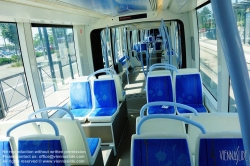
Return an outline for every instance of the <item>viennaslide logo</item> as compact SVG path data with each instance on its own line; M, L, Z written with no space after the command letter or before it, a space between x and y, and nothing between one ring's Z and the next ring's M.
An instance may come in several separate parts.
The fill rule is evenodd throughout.
M249 162L250 160L248 152L246 151L239 150L239 146L238 145L237 149L231 150L221 150L219 151L220 155L220 159L223 161L234 161L236 162L236 166L239 162Z

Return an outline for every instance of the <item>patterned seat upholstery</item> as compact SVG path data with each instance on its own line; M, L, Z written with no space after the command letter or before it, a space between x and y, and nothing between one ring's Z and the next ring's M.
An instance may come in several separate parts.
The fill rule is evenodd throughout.
M166 165L189 166L193 165L192 162L188 145L187 136L186 134L173 134L169 135L162 133L154 133L152 134L133 135L132 138L131 143L132 141L131 148L131 165L134 166L157 165Z
M13 137L8 137L0 136L0 165L3 166L15 166L17 165L16 161L17 163L17 157L15 152L17 151L16 145Z
M122 87L122 83L121 79L119 75L113 74L113 78L114 78L115 82L116 91L118 96L119 101L121 102L125 100L125 92ZM97 78L103 79L106 78L112 78L110 75L102 75Z
M27 164L42 165L69 165L66 158L64 156L67 151L67 149L65 141L63 136L46 135L40 134L41 135L36 135L26 136L20 137L18 143L18 154L19 166L26 166Z
M110 78L106 78L108 79L102 79L94 80L93 83L92 95L93 99L93 106L94 108L90 115L89 114L88 120L91 122L112 122L119 110L118 103L118 98L114 79Z
M149 74L147 78L147 83L146 87L147 87L146 93L147 99L147 103L159 101L166 101L173 102L173 94L172 79L171 74L168 70L167 74L166 71L160 71L162 72L157 71L156 70L157 74ZM150 114L175 114L175 110L173 106L166 107L160 106L150 106L147 113Z
M91 91L90 84L88 80L76 80L71 82L70 83L70 89L69 87L70 95L70 102L71 112L74 116L74 117L82 122L85 122L88 116L92 110L92 106ZM69 117L69 115L67 114L63 116L65 117Z
M242 137L240 133L240 132L218 132L214 133L200 134L197 141L196 155L196 162L198 166L209 166L218 165L224 166L229 165L234 165L241 166L246 165L246 163L249 159L246 151L244 150Z
M198 113L206 113L207 111L203 104L202 93L202 85L200 73L195 69L180 69L177 71L179 72L174 74L175 88L175 99L177 103L185 104L186 105L192 107L196 109ZM177 108L177 113L180 114L190 114L191 112L185 109L181 108Z

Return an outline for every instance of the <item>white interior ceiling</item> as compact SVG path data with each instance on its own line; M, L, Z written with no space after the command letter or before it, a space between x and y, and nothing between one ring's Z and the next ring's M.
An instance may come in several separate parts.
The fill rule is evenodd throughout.
M75 4L70 4L70 0L0 0L0 4L1 8L0 13L0 18L4 17L4 16L12 18L21 19L27 19L31 22L51 23L54 22L67 22L83 24L87 25L92 24L99 20L113 15L104 14L97 11L87 9ZM149 7L147 5L147 10L153 11L168 10L174 13L184 13L190 11L194 9L198 6L204 3L209 0L148 0ZM120 3L126 3L129 1L119 0L114 0ZM145 0L129 0L135 4L136 1L140 2ZM90 3L99 0L81 0L83 1L87 1ZM130 12L134 12L132 9ZM113 1L111 0L105 0L108 1Z

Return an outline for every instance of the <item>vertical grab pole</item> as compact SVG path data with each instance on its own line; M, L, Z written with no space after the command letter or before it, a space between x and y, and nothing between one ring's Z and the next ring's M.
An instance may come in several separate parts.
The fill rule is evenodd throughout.
M250 118L250 91L249 84L250 86L250 81L247 68L246 61L238 30L236 24L235 16L234 15L231 1L227 0L211 0L212 7L214 12L214 16L219 36L220 36L221 42L227 65L231 79L234 92L235 96L235 99L238 110L239 119L241 127L242 135L245 151L250 152L250 126L249 122ZM247 165L250 166L250 161L247 159Z

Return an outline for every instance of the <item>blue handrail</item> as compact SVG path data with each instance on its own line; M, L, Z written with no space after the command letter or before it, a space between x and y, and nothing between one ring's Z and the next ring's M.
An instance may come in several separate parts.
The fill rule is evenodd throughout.
M183 108L188 110L192 112L197 116L198 116L198 111L197 113L196 109L193 108L183 104L171 102L157 101L159 102L151 102L146 104L141 108L140 113L140 117L143 118L144 116L144 112L146 109L147 108L151 106L174 106Z
M45 122L50 124L53 128L55 132L55 135L58 136L59 136L59 131L57 125L52 121L48 119L44 119L41 118L37 119L32 119L26 120L17 124L16 124L8 129L6 133L7 138L8 137L10 136L10 132L16 128L28 123L41 122Z
M205 129L201 124L194 121L185 117L180 116L178 115L174 115L158 114L156 115L150 115L142 118L139 122L136 128L136 134L139 135L141 134L141 127L144 122L150 119L158 119L162 118L173 119L185 122L186 123L191 124L195 126L200 129L203 134L206 134L206 130Z
M69 113L69 115L73 121L74 119L74 117L72 113L67 109L63 107L46 107L48 108L44 108L36 111L28 116L28 119L30 119L35 115L39 113L44 112L51 110L61 110L67 113L68 115Z
M94 72L87 77L87 79L88 81L90 77L96 74L100 73L104 73L105 72L109 74L109 76L110 74L112 79L113 77L112 71L111 73L110 71L103 69L99 69L101 70L98 70Z
M114 75L117 75L116 71L114 69L110 68L103 68L105 69L101 69L97 71L106 71L104 72L109 71L113 72Z

